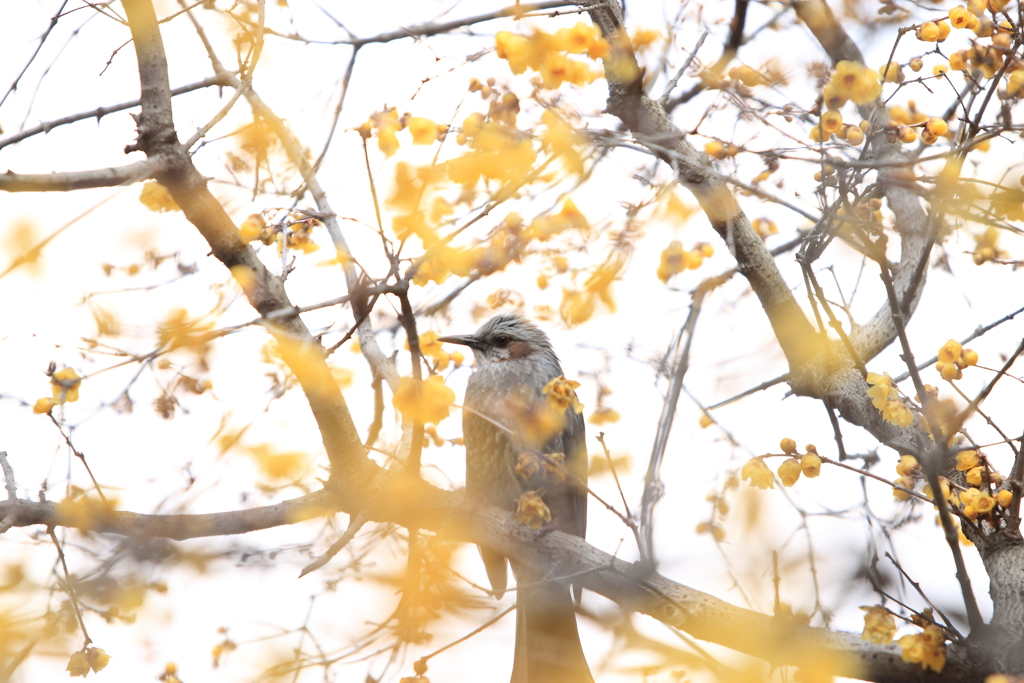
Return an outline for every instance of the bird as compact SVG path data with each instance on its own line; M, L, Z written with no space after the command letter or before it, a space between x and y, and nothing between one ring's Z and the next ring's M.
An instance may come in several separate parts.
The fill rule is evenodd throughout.
M466 493L517 513L516 521L570 533L584 538L587 513L587 462L584 421L571 383L566 386L560 362L547 335L526 318L513 312L494 316L472 334L441 337L437 341L468 346L473 352L477 367L468 380L463 410L463 435L466 453ZM500 599L506 590L508 561L517 580L516 638L511 683L593 683L578 633L573 598L580 599L580 586L550 575L550 571L510 560L492 549L478 547L495 597ZM571 407L557 404L570 393Z

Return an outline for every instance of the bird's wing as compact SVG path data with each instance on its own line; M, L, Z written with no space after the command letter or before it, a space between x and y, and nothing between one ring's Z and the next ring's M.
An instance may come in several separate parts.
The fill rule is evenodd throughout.
M570 409L566 413L566 422L562 437L562 451L566 457L566 467L576 480L568 479L570 507L573 515L561 529L581 537L585 537L587 521L587 492L586 487L589 467L585 436L585 425L583 416Z

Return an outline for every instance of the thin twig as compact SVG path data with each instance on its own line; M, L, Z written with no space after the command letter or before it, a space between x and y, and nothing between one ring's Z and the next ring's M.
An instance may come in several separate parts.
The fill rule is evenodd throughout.
M364 513L359 513L351 518L348 526L344 533L331 545L327 551L303 568L300 573L299 579L325 565L345 547L368 520L368 517Z
M89 637L75 593L66 561L61 545L56 536L53 526L48 526L47 531L51 539L57 550L59 559L65 576L65 588L72 604L79 624L83 632L85 640L83 645L83 649L91 643L92 639Z

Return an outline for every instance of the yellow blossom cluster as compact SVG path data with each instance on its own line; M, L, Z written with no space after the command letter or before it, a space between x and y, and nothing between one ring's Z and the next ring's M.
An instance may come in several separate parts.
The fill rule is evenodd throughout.
M774 488L774 478L771 471L761 457L754 457L747 461L741 470L741 479L750 481L751 486L761 489L765 489Z
M1007 488L999 489L1003 481L1002 476L991 466L986 458L975 450L971 449L959 452L956 458L956 470L964 473L964 478L969 487L959 492L956 500L964 517L973 521L982 518L991 522L997 508L1004 509L1009 508L1013 500L1013 492Z
M910 491L914 491L916 479L920 476L921 470L920 465L915 457L911 455L902 455L896 467L896 471L899 476L894 482L893 495L897 500L904 501L909 500L911 496ZM943 481L944 493L949 494L948 485Z
M625 264L618 260L613 260L598 266L589 276L582 289L563 288L563 297L559 309L560 316L565 323L571 327L584 323L591 318L595 311L596 302L600 301L612 312L616 311L617 307L611 291L611 286L618 277L619 272Z
M413 143L418 145L431 144L441 137L447 130L447 124L438 124L429 119L421 117L415 117L407 113L400 117L393 107L370 115L369 119L355 129L364 140L368 140L375 131L377 135L378 147L386 156L390 157L399 149L400 145L397 133L406 128L412 137Z
M884 645L891 644L897 628L892 614L885 608L881 606L862 606L861 609L865 611L862 640Z
M537 156L530 137L516 127L514 113L518 111L518 99L515 107L509 105L487 116L477 112L471 114L463 121L457 141L470 147L470 151L445 163L449 179L469 189L475 187L481 178L503 182L521 182L532 169ZM503 97L511 102L516 95L507 92Z
M906 405L899 397L899 393L892 384L892 379L887 372L881 375L875 373L867 373L866 382L871 385L867 390L867 395L872 399L872 403L886 421L901 427L906 427L913 423L914 415Z
M843 60L836 64L835 71L823 91L823 101L828 110L838 110L848 101L853 101L856 105L865 104L874 100L881 94L881 85L878 72L858 62Z
M527 240L537 240L544 242L569 229L576 229L587 235L590 229L589 223L584 215L579 210L571 198L567 198L563 203L561 211L556 214L550 214L536 218L525 230L524 235Z
M579 176L584 172L583 162L581 151L589 142L589 138L572 125L567 118L550 109L546 109L541 115L541 122L544 127L540 137L543 149L554 156L558 156L567 172L572 175Z
M411 377L404 377L400 379L400 384L393 397L392 403L404 416L422 423L437 423L449 416L449 410L455 399L455 393L444 384L443 378L439 375L432 375L425 380L419 381Z
M928 21L923 23L915 29L915 37L922 42L940 42L945 40L949 35L951 28L945 20L936 22Z
M564 414L570 406L576 414L581 414L584 407L574 391L580 386L579 382L569 380L563 376L559 376L549 381L542 389L542 393L546 398L547 404L560 414Z
M673 240L661 254L660 264L657 270L657 276L663 283L667 283L669 279L685 270L695 270L701 266L705 258L711 257L714 253L714 247L707 243L697 243L691 250L684 250L681 241Z
M974 262L978 265L980 265L1004 255L998 246L999 232L995 227L989 227L981 234L975 238L976 244L973 254Z
M765 79L763 75L750 67L745 65L730 68L728 75L732 80L741 82L748 87L753 87L764 83Z
M264 217L260 214L252 214L239 225L239 235L244 242L251 242L258 239L266 245L270 244L276 239L277 231L273 227L269 227Z
M808 478L815 478L820 475L822 460L813 444L809 444L805 447L806 453L801 456L795 441L789 438L783 438L780 443L783 454L791 456L780 465L777 473L784 486L789 487L794 485L802 475ZM751 486L763 489L774 488L774 478L771 471L765 463L764 458L770 456L758 456L750 459L741 470L741 479L750 481Z
M419 335L418 341L420 350L423 355L434 360L435 364L435 371L439 372L448 368L449 364L454 364L455 368L461 366L465 359L464 355L458 351L454 351L450 354L444 350L442 342L438 341L438 336L436 332L430 331L425 331ZM408 350L408 341L405 346Z
M730 143L726 144L718 140L713 140L705 144L705 152L713 158L720 160L730 157L736 156L741 150L737 145Z
M552 518L550 510L544 501L539 491L532 490L525 492L520 496L514 516L515 521L532 529L536 530L550 522Z
M592 59L599 59L610 54L610 45L600 34L599 28L579 21L575 26L549 34L539 30L528 36L521 35L506 31L499 31L495 38L496 51L499 58L506 60L514 74L520 74L529 69L539 73L544 89L558 89L565 81L577 85L586 85L602 75L582 61L570 58L566 54L585 54Z
M844 123L841 113L836 110L828 110L822 114L818 124L811 129L808 137L815 142L827 142L834 137L845 141L854 146L858 146L863 143L869 125L868 121L862 121L857 125ZM830 171L827 175L831 175Z
M538 218L531 226L524 226L522 218L516 212L510 212L482 243L467 247L455 247L439 244L431 247L426 260L421 263L413 276L413 283L421 286L432 280L440 285L451 275L466 277L474 270L483 275L501 271L511 263L520 259L524 250L532 239L544 240L568 228L589 229L589 225L571 200L566 200L561 213L553 217ZM437 239L433 232L422 231L428 238L432 245ZM430 220L436 215L432 212L427 215Z
M158 212L181 211L179 207L165 186L155 181L144 183L138 200L151 211Z
M294 223L287 229L284 243L288 249L308 254L315 252L320 248L312 239L312 230L320 223L315 219L311 218ZM278 245L280 251L282 249L280 241Z
M90 671L97 673L107 666L111 657L104 650L94 647L89 647L80 651L73 653L69 661L66 669L70 677L86 677Z
M961 344L957 340L950 339L939 349L935 368L946 381L962 379L962 368L976 365L979 359L977 353L971 349L963 349Z
M794 485L799 479L802 474L808 478L816 478L820 473L822 462L813 444L807 444L806 453L800 457L795 440L788 438L783 438L779 444L784 454L794 456L784 461L779 467L777 473L784 486L789 487Z
M37 414L48 414L55 406L77 401L79 397L79 391L82 379L73 368L67 367L52 373L50 377L52 397L39 398L33 405L33 412Z
M898 642L902 651L901 655L904 662L909 663L920 663L923 669L929 669L940 674L946 662L946 654L945 635L941 628L933 624L925 626L921 633L908 635L901 637Z

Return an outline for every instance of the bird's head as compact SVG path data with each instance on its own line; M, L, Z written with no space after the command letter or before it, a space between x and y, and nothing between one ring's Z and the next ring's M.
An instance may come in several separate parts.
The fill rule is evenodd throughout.
M482 368L492 364L524 359L537 360L552 360L557 363L550 341L544 332L520 315L507 313L494 316L485 323L473 334L441 337L437 341L466 345L473 350L478 366Z

